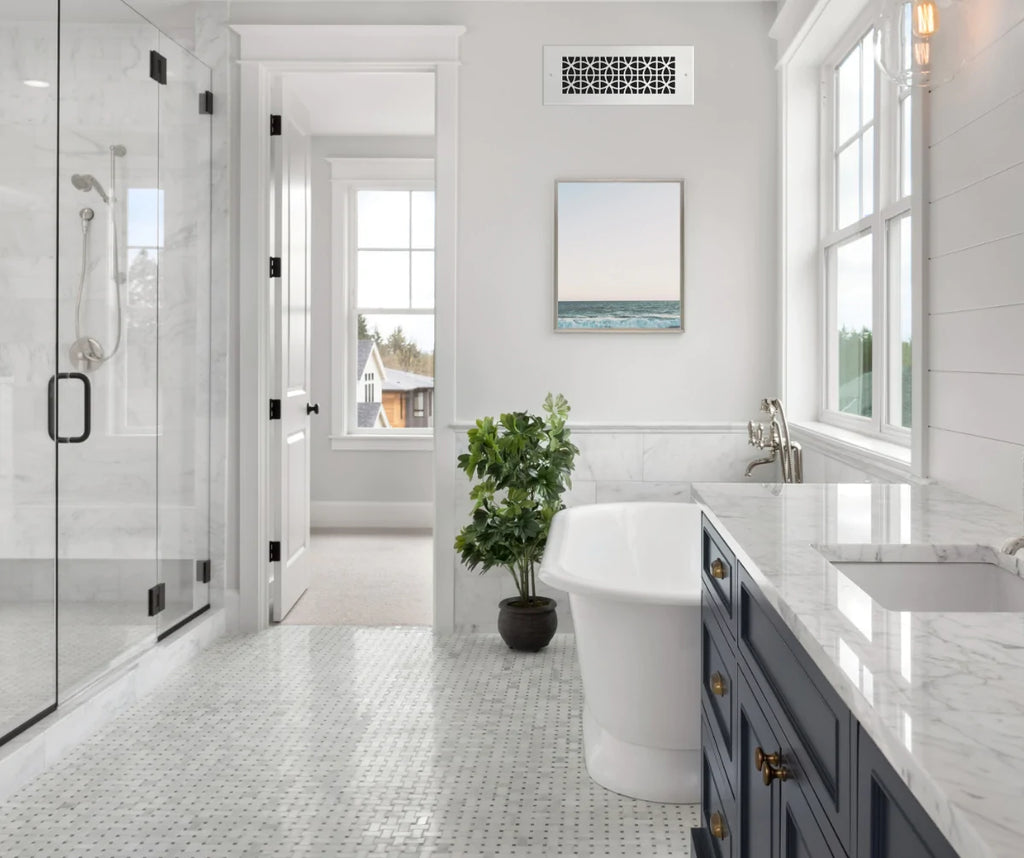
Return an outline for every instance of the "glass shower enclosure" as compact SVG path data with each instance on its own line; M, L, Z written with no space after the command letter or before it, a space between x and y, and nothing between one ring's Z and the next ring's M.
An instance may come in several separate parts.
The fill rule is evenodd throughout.
M120 0L9 0L0 12L0 318L0 743L7 740L209 607L210 245L211 135L210 69Z

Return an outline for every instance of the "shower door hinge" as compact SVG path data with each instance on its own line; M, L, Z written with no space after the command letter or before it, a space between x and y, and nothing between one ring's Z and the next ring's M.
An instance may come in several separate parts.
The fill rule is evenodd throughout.
M269 420L277 420L281 419L281 399L269 399Z
M282 276L282 261L281 257L270 257L269 272L270 278L278 278Z
M155 50L150 50L150 77L158 83L164 85L167 83L167 61L165 57Z
M166 598L165 593L165 583L160 583L148 589L148 616L155 616L164 610Z
M269 541L269 562L279 562L281 558L281 545L280 541Z
M213 114L213 93L208 90L199 93L199 114Z
M270 119L270 136L280 136L282 133L282 116L279 114L271 114Z
M211 560L203 560L201 561L196 561L196 578L198 583L210 583L211 579Z

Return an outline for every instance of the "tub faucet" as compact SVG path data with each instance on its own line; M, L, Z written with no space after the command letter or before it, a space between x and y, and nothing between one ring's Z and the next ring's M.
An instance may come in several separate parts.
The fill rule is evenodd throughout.
M803 483L802 447L791 440L788 424L781 401L777 399L762 399L761 410L770 416L767 424L748 422L748 443L756 448L769 451L768 455L750 462L745 471L745 477L749 477L755 467L780 460L783 482L788 483Z
M1024 536L1013 538L1007 541L1001 548L1001 552L1012 556L1024 549Z

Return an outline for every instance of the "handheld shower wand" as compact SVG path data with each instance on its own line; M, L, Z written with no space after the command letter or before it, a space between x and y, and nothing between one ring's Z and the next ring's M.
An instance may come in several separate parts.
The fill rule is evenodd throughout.
M123 327L123 307L121 294L122 276L120 269L120 255L116 207L116 158L125 156L127 149L122 145L113 145L109 147L110 157L110 194L108 194L98 180L91 174L72 174L71 179L73 187L84 192L95 191L107 206L112 240L112 270L116 301L116 335L114 347L109 354L105 354L101 345L95 338L83 335L81 321L88 265L89 233L95 213L90 207L82 208L79 213L82 227L82 242L81 265L75 313L75 340L70 349L70 359L74 365L88 371L96 369L109 360L118 352L121 343Z
M71 181L74 187L80 191L87 192L94 190L98 193L104 203L110 205L110 198L96 178L90 174L72 174Z

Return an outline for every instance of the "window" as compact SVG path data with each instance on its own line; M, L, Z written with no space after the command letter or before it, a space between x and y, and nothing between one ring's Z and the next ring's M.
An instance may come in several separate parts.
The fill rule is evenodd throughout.
M873 31L864 23L844 41L842 48L824 70L822 133L823 216L821 250L825 297L825 383L821 421L910 444L912 375L912 248L914 192L912 177L912 91L898 87L878 72L874 60Z
M112 425L118 435L150 435L158 433L157 418L158 396L156 375L158 335L158 267L164 243L164 191L156 188L128 188L123 213L125 224L123 233L125 244L122 259L124 310L121 353L118 360L117 391L110 401L114 410Z
M348 188L352 251L349 261L349 335L355 354L355 368L349 386L349 434L430 434L433 420L425 405L433 392L434 360L434 193L429 184L408 182L401 186L362 185Z

